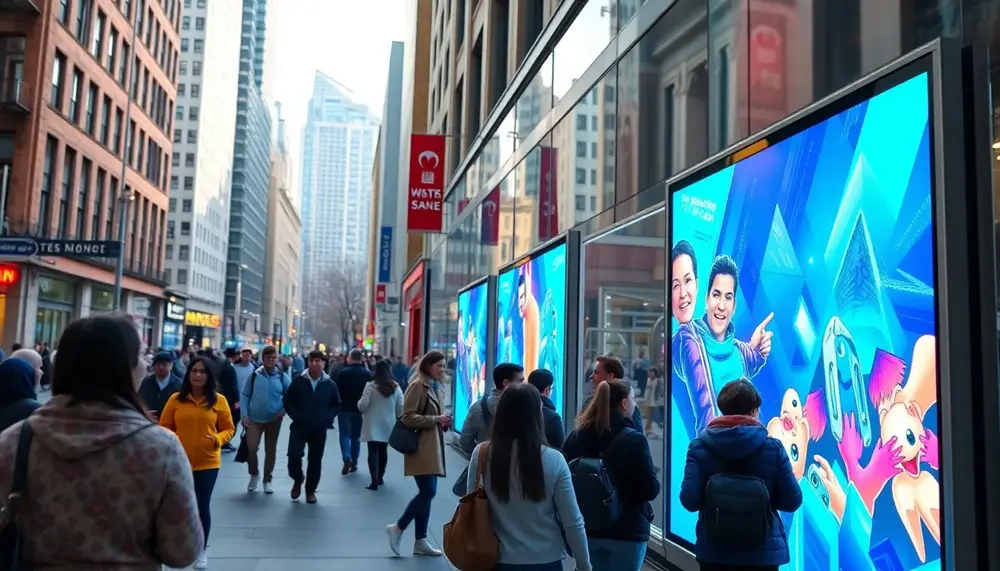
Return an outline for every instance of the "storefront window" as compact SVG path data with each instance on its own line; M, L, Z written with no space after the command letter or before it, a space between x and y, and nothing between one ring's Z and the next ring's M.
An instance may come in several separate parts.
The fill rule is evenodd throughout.
M44 276L38 279L38 308L36 313L35 336L35 343L48 344L50 349L56 349L62 332L73 319L76 311L77 287L75 283Z
M664 468L663 432L665 392L664 374L665 342L666 214L662 208L587 243L583 247L584 280L582 337L583 355L580 395L585 399L594 391L589 379L597 355L612 355L620 359L635 389L638 405L641 410L654 461L662 476ZM656 508L653 524L662 530L665 519L662 508Z
M96 287L91 287L91 296L90 309L91 313L98 313L114 311L114 294L113 290Z

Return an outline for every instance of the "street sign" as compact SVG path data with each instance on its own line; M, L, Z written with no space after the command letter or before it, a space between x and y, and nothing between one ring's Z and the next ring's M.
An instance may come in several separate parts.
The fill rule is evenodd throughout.
M60 240L40 239L25 237L5 237L0 239L0 257L30 258L36 256L75 257L97 257L116 258L121 256L121 243L116 241Z

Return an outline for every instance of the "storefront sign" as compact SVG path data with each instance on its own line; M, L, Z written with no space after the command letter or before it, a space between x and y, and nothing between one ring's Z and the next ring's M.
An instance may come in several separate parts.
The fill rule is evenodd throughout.
M407 227L408 231L438 233L442 231L443 219L444 177L444 160L446 148L446 138L441 135L413 134L411 138L409 172L409 183L407 205Z
M499 216L500 210L500 187L496 186L486 197L481 204L481 241L483 245L490 246L498 245L500 220Z
M143 297L135 297L133 301L134 308L134 312L139 315L148 316L151 305L151 300L147 298Z
M7 286L14 285L18 282L20 275L19 269L15 266L0 265L0 286Z
M392 281L391 271L392 253L392 227L382 225L379 246L379 252L378 283L386 283Z
M185 314L185 325L197 327L204 327L214 329L220 328L221 323L221 318L219 315L203 313L198 311L188 310Z
M174 301L168 301L166 308L166 317L168 320L181 321L185 321L186 313L185 305L182 303Z
M537 228L539 240L546 241L557 235L559 230L558 207L556 179L553 175L557 154L557 149L543 146L540 149L539 211Z
M50 240L20 237L15 238L0 238L0 257L8 257L27 258L37 256L72 257L104 257L115 258L121 255L121 243L117 241Z
M386 301L386 284L379 284L376 286L375 301L376 304L384 304Z

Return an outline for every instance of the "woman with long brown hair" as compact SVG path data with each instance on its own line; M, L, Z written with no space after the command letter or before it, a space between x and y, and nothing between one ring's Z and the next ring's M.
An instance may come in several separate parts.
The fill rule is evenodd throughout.
M639 571L642 566L649 536L649 525L653 518L651 502L659 495L660 487L646 438L633 423L632 417L636 404L631 383L620 379L612 379L598 383L594 396L576 419L576 428L568 437L562 450L570 462L578 458L601 458L607 470L622 508L620 517L609 527L595 530L592 522L586 522L589 551L593 571Z
M403 413L399 420L406 426L420 431L418 449L404 457L404 475L413 476L418 488L418 493L409 503L397 522L387 526L390 547L395 555L400 556L400 544L403 533L410 523L415 523L414 555L441 556L442 552L431 545L426 538L432 500L436 494L438 478L446 476L445 465L444 432L451 428L452 416L444 412L445 395L441 382L445 373L445 355L438 351L429 351L420 359L415 373L410 380L404 398Z
M372 483L366 488L373 491L383 484L388 454L388 440L395 422L403 413L403 391L393 379L391 373L391 363L387 360L380 360L374 364L373 380L366 385L358 404L358 408L362 415L362 442L367 442L367 459Z

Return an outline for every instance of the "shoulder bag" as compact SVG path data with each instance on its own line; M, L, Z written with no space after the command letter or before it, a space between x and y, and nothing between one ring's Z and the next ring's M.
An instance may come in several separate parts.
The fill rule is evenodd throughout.
M19 508L23 497L26 493L28 482L28 469L30 450L33 438L33 430L28 422L24 420L20 431L13 472L12 486L6 500L0 508L0 571L22 571L26 569L23 558L23 530L19 515Z
M475 490L461 499L451 521L444 526L443 535L443 545L446 558L460 571L491 571L496 568L499 561L500 542L495 533L484 483L483 475L489 451L489 442L480 447L476 470L476 485Z
M398 417L389 436L388 444L395 450L405 455L413 454L418 451L420 434L423 429L410 427L403 423ZM421 414L426 415L429 405L429 395L427 395Z

